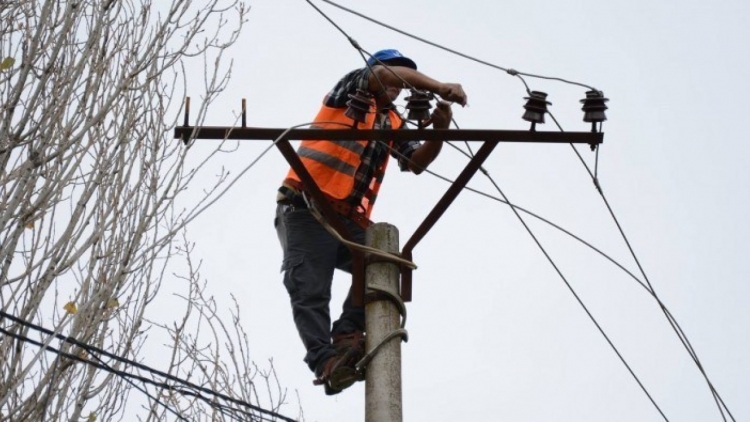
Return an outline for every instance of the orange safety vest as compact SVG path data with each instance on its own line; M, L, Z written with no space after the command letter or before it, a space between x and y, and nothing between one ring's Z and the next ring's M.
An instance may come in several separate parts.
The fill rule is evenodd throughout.
M303 140L297 152L302 162L317 184L321 191L331 198L337 200L347 200L354 189L355 174L361 162L361 156L367 144L367 140L338 141L322 140ZM328 129L345 129L353 125L353 120L345 115L345 108L334 108L323 105L315 119L312 127ZM357 211L369 218L389 160L386 159L376 170L367 192L358 207L352 204ZM373 101L365 122L357 125L358 129L370 129L374 127L376 115ZM284 183L298 189L302 187L300 177L290 168ZM392 109L388 113L393 128L400 128L402 124L401 118Z

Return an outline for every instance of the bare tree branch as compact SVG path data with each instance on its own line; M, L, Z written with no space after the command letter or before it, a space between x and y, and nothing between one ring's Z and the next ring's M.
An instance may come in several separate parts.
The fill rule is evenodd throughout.
M4 1L0 13L0 310L95 347L135 361L148 360L147 349L164 348L168 373L250 403L260 403L253 378L260 376L268 397L262 398L271 410L279 410L287 398L273 370L259 371L250 358L247 336L239 323L238 306L226 316L207 292L190 255L191 245L184 235L185 225L209 205L227 179L225 174L183 210L174 203L223 147L219 145L193 168L185 162L191 148L171 139L187 87L186 69L201 63L205 72L196 124L201 123L208 107L225 88L231 75L231 65L222 60L247 21L247 7L239 0L174 0L157 4L151 0L47 1ZM72 359L50 353L19 339L32 339L92 362L99 358L85 349L3 319L0 325L18 337L0 337L0 420L123 420L134 415L140 420L163 420L169 415L190 420L247 420L247 409L225 408L189 396L145 386ZM175 265L183 266L183 313L174 315L175 323L146 319L147 312ZM170 344L152 344L148 336L171 335ZM114 370L134 370L121 362L103 362Z

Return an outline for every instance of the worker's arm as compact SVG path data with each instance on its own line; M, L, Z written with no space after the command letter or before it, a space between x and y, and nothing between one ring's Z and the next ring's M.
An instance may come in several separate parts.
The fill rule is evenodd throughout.
M436 80L416 70L407 67L375 65L369 76L369 90L376 95L380 94L388 87L404 88L405 82L420 90L425 90L438 95L444 100L458 103L465 107L467 103L467 96L459 83L444 83ZM412 153L409 169L416 174L422 173L434 160L439 154L442 148L442 141L426 141ZM452 119L452 111L449 103L444 101L438 101L437 106L431 115L430 122L435 129L445 129L449 127Z
M425 141L413 152L409 165L409 169L415 174L419 174L430 165L439 154L442 147L443 141ZM436 109L432 113L430 121L435 129L445 129L449 127L452 119L452 111L449 103L442 101L438 101Z
M467 103L467 97L461 85L457 83L446 83L440 82L416 70L407 67L399 66L391 66L377 65L372 68L372 71L369 76L369 88L370 92L377 94L383 91L385 87L391 87L406 88L403 81L420 90L425 90L438 95L445 100L455 102L465 106Z

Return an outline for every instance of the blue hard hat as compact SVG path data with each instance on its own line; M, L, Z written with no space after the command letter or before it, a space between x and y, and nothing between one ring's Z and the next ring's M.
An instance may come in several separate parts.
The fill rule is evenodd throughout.
M372 57L367 60L369 67L378 64L378 60L388 65L403 66L411 68L415 70L417 69L416 63L412 60L402 55L398 50L392 49L385 49L374 53Z

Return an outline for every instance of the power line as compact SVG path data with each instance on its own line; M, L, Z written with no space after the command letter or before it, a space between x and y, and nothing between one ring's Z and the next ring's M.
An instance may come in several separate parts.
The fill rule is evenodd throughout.
M618 357L631 375L663 418L664 420L668 422L668 419L651 395L614 344L585 304L554 261L522 217L515 207L511 206L512 210L545 257L552 266L579 304ZM489 178L502 197L506 204L510 204L510 202L497 183L491 178Z
M640 271L646 281L645 284L633 274L601 251L569 232L544 219L526 211L507 202L501 201L511 206L514 210L518 209L543 221L562 231L593 249L619 267L646 289L649 293L657 302L672 328L695 363L708 385L722 417L725 422L724 410L734 422L733 416L720 395L711 382L689 340L681 327L669 310L656 293L648 279L643 268L640 264L613 210L609 204L604 194L597 177L596 172L592 173L585 161L573 144L571 146L588 172L616 224L621 235L624 239L632 256L635 260ZM496 183L483 168L482 171L494 185ZM551 116L561 131L564 130L550 112Z
M597 247L568 230L546 218L534 212L516 204L510 203L501 198L480 190L467 186L463 189L484 197L507 205L542 222L547 224L581 243L590 249L599 254L616 266L629 276L650 294L654 294L648 286L623 265ZM427 173L450 184L455 183L455 181L427 168L422 170ZM446 141L447 144L469 158L472 158L472 152L468 153L462 150L450 141ZM488 177L491 178L488 171L480 166L480 171ZM391 148L393 152L405 159L411 161L397 151ZM470 145L466 142L468 149L471 151Z
M353 10L340 5L330 0L320 0L330 5L369 21L383 27L421 42L453 54L475 62L507 73L513 76L519 77L525 84L528 92L528 86L520 75L534 78L557 81L586 88L590 90L597 90L595 88L585 84L556 77L552 77L522 72L510 68L506 68L471 56L428 40L392 26ZM330 18L326 17L330 22L334 22ZM339 26L334 23L337 28L342 31ZM316 9L320 11L317 7L313 5ZM310 0L306 0L311 4Z
M701 363L687 336L677 321L661 300L653 287L630 242L615 213L601 187L597 174L597 169L592 173L590 168L581 155L575 145L569 144L590 176L605 205L629 251L646 283L645 287L656 301L664 314L673 330L698 368L710 389L723 420L726 422L725 411L733 421L736 421L720 395L710 380ZM563 128L550 112L549 113L555 123L560 131L564 132ZM597 148L596 166L598 167L598 146Z
M135 374L115 369L104 363L95 362L61 350L0 327L0 332L17 339L34 345L62 356L97 368L106 371L124 379L132 379L164 389L203 400L212 407L221 410L230 410L251 417L258 417L258 416L243 410L222 404L203 395L203 393L242 407L261 413L260 420L268 420L265 415L288 422L295 422L294 419L249 403L243 400L234 398L208 388L199 386L188 381L152 368L142 364L111 353L96 347L79 341L74 338L57 334L52 331L9 314L0 310L0 316L20 325L56 338L64 342L81 348L92 354L99 354L125 364L161 377L189 388L193 391L171 385L165 382L160 382Z
M230 407L213 402L197 393L154 381L147 378L116 370L103 363L98 363L87 360L77 355L65 352L53 347L19 334L17 334L0 327L0 332L14 338L37 346L45 350L53 352L59 356L87 364L111 373L127 381L136 388L144 393L150 398L154 399L158 403L166 407L172 413L176 415L182 420L186 419L157 399L152 396L146 391L134 385L128 378L134 378L141 381L145 384L151 384L158 387L183 394L195 397L205 401L211 406L220 410L228 408L234 411L240 411L237 409L231 409ZM255 417L255 415L242 411L239 412L251 417ZM261 416L261 420L271 420ZM226 409L222 412L226 414Z
M358 52L365 63L365 64L377 81L381 89L385 91L386 87L379 76L373 70L373 66L367 58L365 54L376 61L377 64L384 65L382 61L360 46L358 42L354 39L332 19L319 8L309 0L306 0L313 8L329 22L340 32L345 36L350 43ZM395 77L400 80L402 84L412 90L419 90L407 81L388 66L383 67Z
M722 416L725 422L724 410L734 422L735 419L710 380L686 335L674 317L656 293L649 279L612 208L602 190L598 177L599 148L597 146L594 173L590 168L574 145L570 144L572 148L591 178L594 184L618 229L645 282L640 280L618 263L591 245L574 235L546 220L502 200L515 211L519 210L542 220L575 238L599 253L619 267L645 288L656 301L676 334L701 373L710 389ZM346 8L328 0L321 0L327 3L383 26L426 43L500 70L506 69L465 55L389 26L359 13ZM552 113L548 112L560 131L565 132ZM482 168L482 172L494 183L488 173ZM488 194L480 193L493 199L500 200ZM460 151L460 150L449 142L449 144ZM454 118L453 123L458 127ZM547 80L556 78L543 78ZM599 128L601 132L601 122Z
M647 286L630 272L597 249L587 244L624 270L643 286L657 301L673 329L681 340L706 380L712 392L723 418L724 414L723 407L733 420L731 413L710 381L687 338L679 325L663 303L656 294L632 247L605 196L599 184L597 176L598 164L598 148L596 158L596 168L593 174L575 147L571 144L574 150L588 171L627 245L638 267L646 282ZM484 61L417 36L374 19L329 0L321 0L326 3L352 14L404 35L448 52L519 77L529 92L529 87L520 75L536 78L558 81L587 88L593 90L597 90L591 86L560 78L526 73L506 68ZM497 189L511 208L563 280L597 327L605 337L652 402L663 416L664 415L606 335L551 259L518 212L519 208L509 203L499 186L490 178ZM360 53L364 59L363 51L368 54L336 23L309 0L306 1L342 33ZM550 113L556 124L562 129L554 116ZM582 240L568 232L566 232L578 240Z
M195 397L204 401L212 407L217 409L226 414L226 410L231 410L245 415L251 417L259 417L248 412L226 406L211 400L204 396L198 393L173 386L165 383L161 383L141 376L132 374L122 371L116 370L104 363L99 363L88 360L74 354L66 352L19 334L9 331L0 326L0 333L37 346L45 350L50 351L60 356L86 364L111 373L126 380L133 378L146 384L150 384L160 388L186 395ZM266 410L252 409L264 413L270 413L275 417L280 418L286 421L293 421L293 419L286 419L282 416ZM91 349L98 350L92 346L82 345L78 342L78 346L90 351ZM146 393L149 397L153 399L152 395L135 386L141 391ZM184 384L191 385L187 381L176 379ZM224 396L219 393L213 392L211 393L218 397ZM260 415L261 420L272 420ZM211 391L211 390L200 387L196 389ZM176 412L167 406L167 409L176 414ZM156 399L157 403L165 405ZM251 408L256 406L246 404ZM234 399L229 400L241 402L241 401ZM134 361L130 363L138 366ZM183 420L184 418L178 415Z
M587 307L563 274L541 243L534 234L521 215L516 210L512 208L514 213L529 234L563 281L590 319L627 369L647 396L657 410L666 421L668 421L666 416L652 397L630 366L591 313ZM493 182L500 195L507 201L509 200L497 184Z

